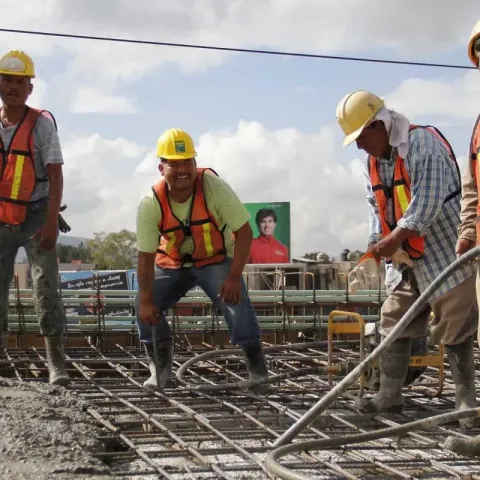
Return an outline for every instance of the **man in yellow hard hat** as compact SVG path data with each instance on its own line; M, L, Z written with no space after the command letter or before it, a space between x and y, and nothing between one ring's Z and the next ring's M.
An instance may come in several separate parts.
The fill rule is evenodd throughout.
M475 123L472 134L469 149L469 164L464 173L462 193L461 224L458 229L459 238L457 244L457 254L460 255L466 252L476 245L480 245L480 207L479 198L480 186L479 184L480 180L478 172L480 156L480 114ZM480 435L470 439L451 436L446 439L446 446L457 453L470 456L480 456ZM479 63L480 55L480 21L478 21L474 27L468 43L468 55L470 60L476 68L480 67ZM476 294L477 298L477 303L480 299L480 276L477 276ZM480 328L477 337L480 344Z
M137 269L139 290L136 299L137 323L140 341L144 344L152 376L143 384L147 389L162 390L172 374L173 345L171 331L164 312L175 305L189 290L197 286L203 289L227 323L232 344L241 346L246 358L248 370L252 379L269 376L260 339L259 325L244 283L242 273L249 255L253 235L249 222L250 215L231 187L212 170L197 167L194 143L189 134L181 129L169 129L160 136L157 145L157 156L159 160L159 170L163 178L154 184L148 195L143 199L138 209L137 222L138 265ZM158 363L155 362L154 340L158 351Z
M370 230L367 253L356 268L364 268L361 264L385 258L386 267L385 283L388 296L381 309L380 334L385 338L419 297L439 274L454 261L460 210L461 179L453 150L446 139L436 128L412 125L405 116L386 107L382 99L370 92L361 90L346 95L338 105L336 117L345 135L344 146L356 142L357 147L367 153L365 168L366 195L369 208ZM402 389L407 375L412 343L412 339L426 336L431 312L435 315L430 334L435 343L443 343L446 349L456 387L456 409L474 408L476 404L473 355L473 337L477 322L477 310L474 295L475 283L474 266L468 265L455 273L432 296L427 307L407 326L396 341L380 356L380 386L378 394L372 399L359 399L356 404L361 411L376 413L401 410L403 405ZM396 262L394 256L400 250L408 254L408 261ZM463 426L469 426L474 422L467 420L461 422Z
M35 76L34 66L30 57L22 51L13 50L0 57L0 95L2 102L0 113L0 305L0 338L3 348L7 348L8 328L8 311L9 288L13 277L15 257L19 248L24 246L31 267L35 308L39 319L41 332L45 338L50 383L65 385L70 381L64 366L63 333L66 318L58 289L58 271L56 245L59 227L59 214L63 190L62 166L64 162L55 121L50 113L29 107L26 103L33 90L32 80Z

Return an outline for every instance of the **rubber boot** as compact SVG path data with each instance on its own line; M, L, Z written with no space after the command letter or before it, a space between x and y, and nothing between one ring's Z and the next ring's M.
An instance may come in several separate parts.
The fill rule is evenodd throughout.
M55 385L66 385L70 383L70 379L65 369L65 364L64 341L63 335L59 335L61 336L45 337L46 353L48 365L49 377L49 383Z
M358 398L355 402L355 406L361 413L401 413L404 401L402 391L408 371L408 368L411 351L412 340L409 338L404 338L395 341L381 356L380 363L380 383L379 392L371 399Z
M246 360L250 380L254 380L266 378L268 377L268 370L262 347L260 341L256 341L248 345L242 347L243 352ZM267 382L266 384L262 384L251 388L257 393L264 393L268 391L270 386Z
M445 442L444 446L448 449L457 454L469 457L480 457L480 435L470 438L461 438L454 436L448 436Z
M171 339L157 342L158 366L155 361L153 344L144 344L146 355L148 360L149 368L151 375L143 384L146 389L152 391L159 391L161 392L172 375L173 351L173 340ZM157 384L157 368L158 370L158 374L160 385Z
M445 347L452 375L456 389L455 396L456 410L459 411L467 409L476 408L475 370L473 354L473 337L469 337L463 343L455 345L446 345ZM465 419L460 419L459 423L462 428L471 428L479 425L479 417Z

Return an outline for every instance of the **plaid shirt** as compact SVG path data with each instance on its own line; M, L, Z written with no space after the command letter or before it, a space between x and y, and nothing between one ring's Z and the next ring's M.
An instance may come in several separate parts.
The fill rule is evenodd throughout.
M461 182L455 165L442 142L432 133L423 127L410 131L409 138L409 151L404 163L411 182L411 202L405 214L396 224L401 228L413 230L425 236L425 250L422 258L414 261L413 271L421 293L425 290L440 273L456 259L457 229L460 223L460 194L446 202L448 196L461 188ZM367 157L365 174L366 196L369 209L369 220L370 233L368 243L374 243L381 238L381 226L378 214L378 209L369 176L369 166ZM469 264L458 270L437 290L432 298L439 296L458 285L475 273L475 265ZM397 150L393 149L390 159L378 159L378 171L383 183L387 186L392 186ZM409 267L402 265L396 270L391 264L387 265L386 284L392 283L392 279L401 278L399 274ZM388 210L389 222L394 224L393 204L389 201Z

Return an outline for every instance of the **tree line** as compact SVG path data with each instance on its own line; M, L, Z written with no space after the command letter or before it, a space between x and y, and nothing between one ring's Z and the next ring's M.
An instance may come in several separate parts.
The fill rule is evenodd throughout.
M134 232L124 229L119 232L106 233L104 232L95 233L93 239L82 242L77 246L67 245L62 244L61 241L57 244L57 255L60 263L71 263L76 260L86 263L94 264L96 269L124 269L133 268L135 264L137 252L136 247L136 236Z

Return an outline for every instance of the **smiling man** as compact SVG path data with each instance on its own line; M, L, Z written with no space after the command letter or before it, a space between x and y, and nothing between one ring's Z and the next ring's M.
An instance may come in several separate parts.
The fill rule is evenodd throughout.
M277 222L277 217L274 209L262 208L256 212L255 222L259 232L259 236L252 241L251 252L247 263L256 264L289 263L289 256L287 247L275 238L274 234Z
M404 115L386 108L382 99L367 91L356 91L345 96L337 107L337 120L345 135L344 146L356 142L358 149L366 151L365 176L366 194L370 215L370 235L368 241L368 251L378 258L385 257L387 266L385 282L388 296L381 309L380 332L383 337L389 334L406 312L439 274L456 259L457 228L460 222L460 200L461 180L454 153L443 135L436 128L412 125ZM456 390L456 409L476 407L473 354L473 335L477 327L477 311L475 299L475 266L468 265L455 273L438 289L426 308L406 327L399 337L383 354L380 361L381 381L379 392L373 399L359 399L357 406L361 411L376 413L401 410L403 405L402 389L408 370L412 339L425 336L430 313L434 313L431 335L434 342L445 345ZM412 266L402 263L392 262L392 256L401 248L409 255ZM462 426L471 426L474 420L461 420Z
M260 339L260 330L255 312L250 302L242 274L249 253L252 240L252 232L249 222L249 213L229 185L210 169L197 168L194 144L189 134L181 129L169 129L158 139L156 156L160 159L159 170L163 178L152 187L151 191L140 204L137 215L138 279L139 290L136 299L137 324L140 340L144 344L152 376L143 384L147 389L162 390L172 374L173 343L170 328L164 311L171 308L191 289L198 285L204 290L227 323L232 343L242 347L251 379L269 376ZM152 328L155 328L158 360L155 364ZM157 385L157 373L160 381Z
M34 109L25 104L33 90L34 66L30 57L23 52L17 50L8 52L0 58L0 95L2 102L0 113L0 330L1 347L5 348L8 331L8 306L9 288L13 277L15 257L20 247L25 247L31 268L35 308L40 322L40 329L45 338L50 384L68 384L69 378L64 367L63 333L65 322L65 315L58 289L58 271L56 247L59 225L59 214L63 190L62 153L55 122L49 112Z

